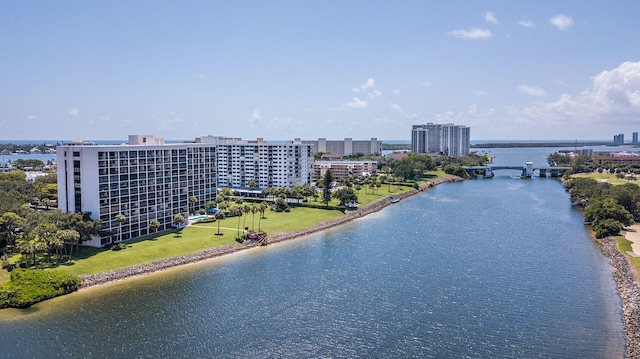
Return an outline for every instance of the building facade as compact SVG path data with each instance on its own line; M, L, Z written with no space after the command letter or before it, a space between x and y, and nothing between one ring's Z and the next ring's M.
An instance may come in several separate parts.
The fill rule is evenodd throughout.
M623 144L624 142L624 134L617 134L619 135L614 135L613 140L614 143L619 144Z
M235 189L249 188L249 180L254 180L257 188L279 187L310 183L312 158L310 146L292 142L283 144L270 145L263 141L243 141L239 139L204 137L189 143L165 144L163 140L148 136L129 136L129 143L121 145L98 145L80 142L62 144L57 148L58 178L58 207L65 212L72 211L91 212L91 218L101 220L103 235L85 244L96 247L149 234L152 230L148 223L155 219L161 224L157 231L172 228L174 215L181 214L187 219L190 208L203 208L207 202L215 200L218 187L228 187ZM115 221L118 214L123 214L127 221L120 223ZM188 203L191 196L197 199L197 203Z
M459 156L468 154L470 150L470 128L462 125L454 125L453 123L445 124L440 124L428 123L421 125L413 125L411 135L411 148L413 153L425 153L442 154L450 156Z
M632 144L636 144L640 143L638 141L638 132L633 132L632 135Z
M311 145L314 154L319 152L336 154L343 156L347 156L359 153L365 155L382 154L382 141L377 140L376 138L372 138L369 140L354 140L351 138L346 138L343 140L328 140L325 138L320 138L317 140L304 140L302 143Z
M313 165L313 173L312 180L322 179L329 168L335 181L338 180L350 177L351 175L364 176L373 176L377 175L377 161L316 161Z

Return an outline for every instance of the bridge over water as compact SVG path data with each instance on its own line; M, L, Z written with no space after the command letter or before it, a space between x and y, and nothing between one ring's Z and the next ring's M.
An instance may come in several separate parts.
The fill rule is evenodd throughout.
M571 167L547 166L534 166L532 162L528 162L521 166L496 166L492 165L482 166L462 166L471 176L476 176L477 172L481 172L485 178L490 178L494 176L494 171L499 170L521 170L521 178L530 178L534 175L535 171L538 171L540 177L546 177L548 173L552 177L557 177L562 173Z

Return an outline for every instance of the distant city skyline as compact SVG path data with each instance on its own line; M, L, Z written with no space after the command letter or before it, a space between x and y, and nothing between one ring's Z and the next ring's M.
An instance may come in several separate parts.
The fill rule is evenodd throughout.
M640 32L640 2L634 0L541 2L522 1L407 1L383 3L365 1L287 2L283 1L189 2L159 2L145 0L133 2L0 2L0 46L4 49L0 64L0 140L124 140L130 133L155 135L172 141L207 135L284 140L299 138L411 140L411 125L427 123L463 123L473 129L471 141L496 140L610 140L618 133L630 137L640 126L640 47L633 45L634 36Z

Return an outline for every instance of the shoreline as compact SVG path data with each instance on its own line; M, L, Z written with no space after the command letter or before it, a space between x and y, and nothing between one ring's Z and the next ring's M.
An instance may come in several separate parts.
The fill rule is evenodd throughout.
M259 247L259 243L246 241L241 244L207 249L196 252L192 254L167 258L115 270L111 270L88 275L80 276L82 282L80 290L139 276L198 262L253 248ZM343 216L333 220L321 222L309 228L293 232L280 232L268 237L268 244L277 243L297 238L344 224L380 210L391 204L390 200L386 197L375 201L363 208L348 212ZM444 183L457 182L463 180L455 177L446 177L423 183L420 187L400 194L395 197L402 199L421 193L437 185Z
M618 250L617 243L613 236L600 239L594 238L595 242L600 245L602 253L609 259L611 264L614 268L613 276L617 286L618 292L622 300L622 310L626 343L626 358L640 358L640 289L634 273L626 256Z

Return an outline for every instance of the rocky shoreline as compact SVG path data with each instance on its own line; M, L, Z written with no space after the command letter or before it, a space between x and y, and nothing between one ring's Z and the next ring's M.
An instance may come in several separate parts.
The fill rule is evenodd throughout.
M214 248L203 250L192 254L164 259L120 269L107 271L89 275L81 276L82 284L81 289L85 289L94 286L171 268L178 266L201 261L237 252L256 247L260 244L254 241L246 241L241 244ZM306 229L294 232L278 233L268 237L269 243L276 243L296 238L317 232L336 226L340 225L375 212L391 204L389 198L383 198L372 203L366 207L349 212L344 216L333 220L321 222L314 226ZM423 184L418 188L395 196L401 199L414 195L441 183L461 181L461 178L440 178Z
M604 255L609 258L614 269L614 279L617 285L619 293L622 299L622 307L626 339L626 358L640 358L640 289L627 259L625 255L618 250L616 240L610 237L595 240L599 244Z

